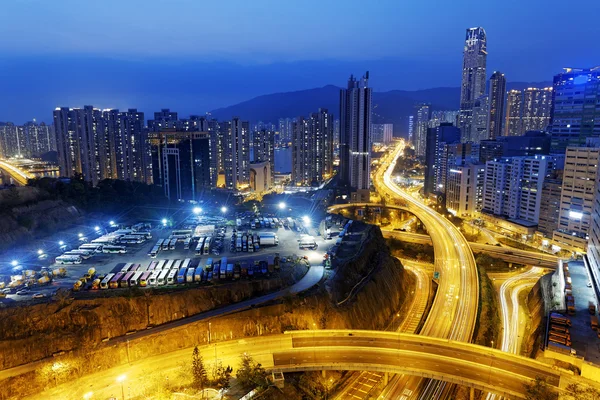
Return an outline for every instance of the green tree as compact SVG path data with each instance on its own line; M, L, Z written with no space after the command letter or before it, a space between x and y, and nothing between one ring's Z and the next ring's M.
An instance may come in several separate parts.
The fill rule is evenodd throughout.
M267 374L263 367L250 356L246 352L240 356L240 365L236 374L237 379L244 387L258 387L263 388L268 387Z
M527 400L557 400L558 396L556 392L549 386L545 379L540 377L536 377L535 380L528 384L525 384L525 394Z
M193 351L192 358L192 367L191 369L193 382L194 386L202 390L203 390L208 380L207 373L203 361L202 357L200 354L197 346L195 346Z
M567 386L566 391L565 397L570 399L577 400L600 400L600 391L597 390L591 387L582 387L578 384L571 384Z
M213 379L211 383L213 386L221 391L221 398L223 398L224 391L230 387L230 383L232 368L229 366L225 367L219 362L215 367L213 375Z

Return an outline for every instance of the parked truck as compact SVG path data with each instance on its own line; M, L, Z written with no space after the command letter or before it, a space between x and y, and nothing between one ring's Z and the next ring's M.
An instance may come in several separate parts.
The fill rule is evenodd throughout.
M576 352L568 346L562 344L548 341L548 349L550 349L557 352L568 355L576 355Z
M551 334L549 337L549 342L552 342L561 344L567 346L571 347L571 343L570 339L559 337Z
M571 320L568 318L560 314L554 313L550 313L551 323L559 324L560 325L571 326L572 324Z

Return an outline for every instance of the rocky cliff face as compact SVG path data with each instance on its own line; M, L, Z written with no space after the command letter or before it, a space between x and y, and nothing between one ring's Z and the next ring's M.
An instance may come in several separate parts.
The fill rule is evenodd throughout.
M15 244L63 229L77 221L83 214L78 208L59 200L46 199L47 194L35 188L23 187L1 191L0 200L0 250L8 249Z
M275 279L240 282L213 287L206 287L164 294L132 297L101 298L90 300L68 300L0 310L0 369L8 368L47 357L57 352L77 350L83 346L88 348L100 343L102 339L124 335L128 332L146 329L150 326L162 324L267 293L291 284L302 275L302 270L294 275L286 275Z

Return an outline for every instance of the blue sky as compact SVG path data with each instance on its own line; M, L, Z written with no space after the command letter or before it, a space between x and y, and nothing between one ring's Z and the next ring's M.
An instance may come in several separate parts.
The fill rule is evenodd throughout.
M164 107L198 113L276 91L296 90L330 84L343 85L350 73L359 74L369 68L375 90L414 89L460 85L461 55L465 28L483 25L488 35L488 71L502 70L511 81L547 81L564 66L590 66L600 64L600 29L597 24L600 2L588 0L569 3L554 0L500 1L425 1L387 0L357 1L185 0L105 0L98 2L67 0L5 0L0 7L3 22L0 29L0 121L49 120L53 108L58 105L79 106L84 103L105 107L137 107L147 111Z

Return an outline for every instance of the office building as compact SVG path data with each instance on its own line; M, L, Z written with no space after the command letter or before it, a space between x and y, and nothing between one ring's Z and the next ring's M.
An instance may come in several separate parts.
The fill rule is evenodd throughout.
M539 89L537 88L529 88L523 91L523 108L522 122L521 126L523 133L530 131L547 131L550 124L551 119L553 91L551 87Z
M173 201L185 201L192 200L197 201L201 199L204 191L211 189L215 185L211 182L210 165L210 136L208 132L179 132L172 128L167 128L157 132L149 132L153 180L154 184L162 186L166 197Z
M417 114L417 118L415 130L414 141L415 152L418 157L424 157L426 152L427 130L429 125L430 115L430 106L426 104L423 104L418 107Z
M370 191L370 156L371 146L370 139L372 100L372 89L368 87L369 72L364 75L359 81L351 75L346 89L340 90L340 180L354 189L361 191Z
M292 142L292 180L295 185L304 186L309 186L318 184L332 175L333 169L333 116L329 113L327 109L319 109L319 112L310 114L308 118L300 117L296 119L293 130L294 134Z
M584 252L587 244L596 192L596 184L598 177L598 168L600 161L600 141L589 141L589 147L570 147L566 148L560 205L560 212L558 222L558 226L553 235L554 244L574 252Z
M546 175L555 165L555 159L549 156L538 155L529 157L514 157L498 159L486 162L482 211L487 214L506 219L518 224L537 224L539 220L539 212L540 208L543 182Z
M455 143L460 141L460 129L449 123L443 123L435 128L428 128L426 147L426 154L424 191L426 195L439 191L443 186L443 182L445 178L441 176L443 171L442 164L445 158L442 153L445 144Z
M372 135L371 142L374 143L387 144L391 143L393 136L393 124L372 124Z
M565 68L563 72L554 77L553 88L553 103L551 129L551 153L561 154L570 146L584 146L587 138L600 136L600 66L588 69Z
M522 125L523 103L523 96L522 91L516 90L512 90L507 93L505 128L504 136L520 136L523 132Z
M480 162L484 163L495 158L521 156L548 155L550 151L550 137L547 133L538 131L530 131L520 136L505 136L499 137L494 140L485 140L480 142Z
M226 189L235 190L243 188L249 184L250 145L250 139L249 122L240 120L239 117L234 117L232 120L222 124L224 134L222 144L223 144L225 180Z
M445 197L447 210L454 215L462 217L467 216L473 216L480 212L483 204L483 193L485 170L485 165L476 163L469 163L462 165L457 165L449 167L446 179Z
M542 194L540 206L540 212L538 226L538 231L546 237L550 238L553 236L553 232L558 228L558 223L560 212L560 208L562 188L562 170L552 170L544 180L542 188Z
M495 71L492 75L489 81L489 120L488 131L489 139L493 139L502 136L503 131L502 131L504 116L505 116L504 111L506 87L506 79L503 73Z
M461 88L459 123L463 142L476 141L472 131L474 120L473 109L475 105L475 101L485 95L486 83L487 40L485 30L480 27L476 27L467 29L463 55L462 79Z
M434 192L444 194L446 193L447 182L446 182L450 169L454 167L469 164L477 164L479 157L479 145L471 142L464 143L458 142L452 143L441 143L439 147L437 158L435 164L437 169L434 174Z

